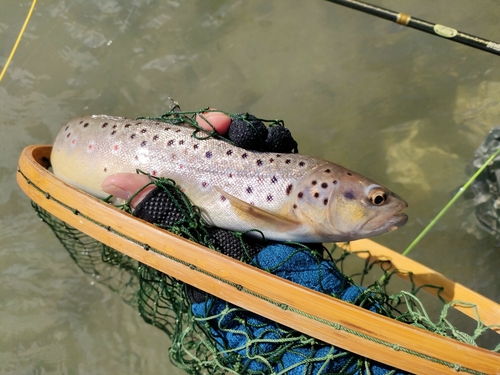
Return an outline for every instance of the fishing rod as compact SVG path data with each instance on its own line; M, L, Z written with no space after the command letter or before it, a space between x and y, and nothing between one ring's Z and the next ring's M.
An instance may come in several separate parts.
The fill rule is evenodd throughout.
M500 43L498 43L465 33L443 25L433 23L413 17L404 13L398 13L378 6L355 0L325 0L327 1L348 7L360 11L382 18L395 22L401 25L406 26L451 40L460 43L498 55L500 55Z

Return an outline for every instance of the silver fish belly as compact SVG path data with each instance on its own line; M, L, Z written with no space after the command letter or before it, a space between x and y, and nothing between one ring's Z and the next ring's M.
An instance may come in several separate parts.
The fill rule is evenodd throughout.
M407 204L389 191L372 181L327 161L299 154L283 154L249 151L214 138L199 139L194 136L194 128L149 120L137 120L101 115L74 119L62 128L55 141L51 157L54 173L63 180L97 197L108 196L101 189L101 182L112 173L134 172L139 169L154 176L172 178L200 210L207 223L226 229L240 231L259 229L268 239L310 242L344 241L384 233L404 224L406 215L399 213ZM351 201L365 200L374 186L383 190L387 204L374 215L368 217L359 211L358 204L352 211ZM331 228L336 219L331 217L342 213L332 210L332 205L349 208L347 216L348 227ZM387 223L373 226L377 216ZM362 222L372 222L367 228L363 228ZM206 138L206 134L198 132L198 137ZM336 198L339 194L343 194L340 200Z

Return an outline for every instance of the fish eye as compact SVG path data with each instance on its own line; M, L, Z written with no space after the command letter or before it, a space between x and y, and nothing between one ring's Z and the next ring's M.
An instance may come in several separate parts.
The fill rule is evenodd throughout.
M379 206L383 204L387 201L387 195L384 191L377 189L369 193L369 198L372 204Z

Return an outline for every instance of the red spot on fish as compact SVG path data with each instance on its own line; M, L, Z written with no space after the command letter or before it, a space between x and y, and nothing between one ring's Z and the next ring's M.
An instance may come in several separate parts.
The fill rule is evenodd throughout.
M155 170L154 169L151 173L152 176L157 176L158 172Z
M89 144L88 146L88 150L92 150L94 148L93 144Z
M76 139L72 139L71 143L74 144L76 143Z
M120 148L119 145L114 145L113 148L115 151L119 149Z
M229 178L232 178L233 176L233 174L231 172L229 175Z

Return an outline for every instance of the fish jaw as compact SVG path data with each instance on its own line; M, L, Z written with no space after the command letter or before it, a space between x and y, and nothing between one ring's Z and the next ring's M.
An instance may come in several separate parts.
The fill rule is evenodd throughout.
M346 170L339 180L338 188L329 208L329 220L332 228L336 228L338 232L337 241L349 241L376 236L394 231L404 225L409 217L403 212L408 206L407 202L388 189L363 176Z

